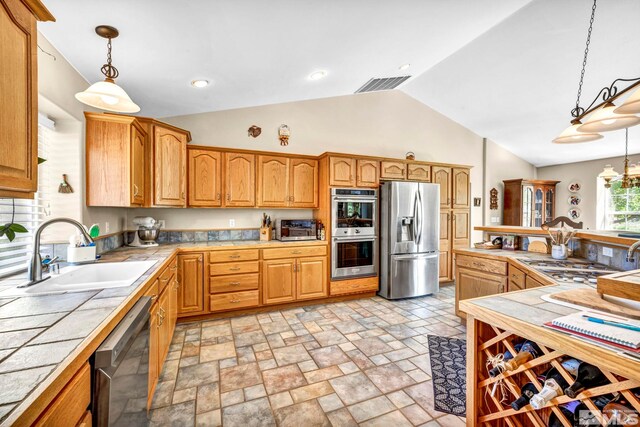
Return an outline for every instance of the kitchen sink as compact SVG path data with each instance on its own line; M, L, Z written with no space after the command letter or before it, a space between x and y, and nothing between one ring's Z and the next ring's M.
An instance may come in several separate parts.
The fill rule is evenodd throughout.
M34 285L23 288L14 288L1 292L0 296L30 296L70 292L77 292L124 287L130 286L158 261L133 261L131 262L97 263L86 265L65 267L60 270L60 274L52 275L47 279Z

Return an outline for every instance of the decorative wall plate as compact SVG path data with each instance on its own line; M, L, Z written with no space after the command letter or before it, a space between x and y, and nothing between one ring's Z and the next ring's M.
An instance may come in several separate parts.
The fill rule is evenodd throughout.
M576 220L580 218L581 214L581 212L579 208L572 208L568 210L568 215L572 220Z
M571 182L568 186L568 190L573 193L574 193L578 192L581 188L581 185L577 182Z
M568 201L569 205L574 206L578 206L581 202L581 197L579 194L569 195Z

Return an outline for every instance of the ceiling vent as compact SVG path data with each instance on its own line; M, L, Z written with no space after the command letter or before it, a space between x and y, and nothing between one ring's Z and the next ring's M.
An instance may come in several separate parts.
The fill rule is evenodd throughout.
M355 92L356 93L372 92L377 91L389 90L394 89L411 77L412 76L398 76L400 77L378 78L372 78Z

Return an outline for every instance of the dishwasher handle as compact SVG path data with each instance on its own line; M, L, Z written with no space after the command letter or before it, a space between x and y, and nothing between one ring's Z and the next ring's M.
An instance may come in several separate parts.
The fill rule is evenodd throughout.
M95 352L95 368L104 368L115 367L118 358L124 349L128 348L129 344L133 341L149 321L150 317L149 311L151 306L151 298L145 295L134 305L126 315Z

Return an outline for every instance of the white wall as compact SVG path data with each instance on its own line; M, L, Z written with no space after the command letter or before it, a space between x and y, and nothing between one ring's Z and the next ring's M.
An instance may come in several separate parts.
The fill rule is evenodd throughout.
M580 195L582 200L579 206L582 214L579 220L584 222L584 227L590 229L602 229L602 225L597 223L597 212L598 204L604 203L604 198L598 196L597 176L607 164L611 164L617 172L623 173L624 157L617 157L605 159L572 163L538 168L538 179L553 179L562 181L557 185L556 208L556 216L566 215L569 208L568 200L569 196L568 185L572 182L579 182L581 186ZM637 163L640 159L640 155L633 155L629 157L631 163Z
M73 151L70 155L70 162L80 165L79 173L73 189L80 195L81 221L87 225L98 223L101 229L101 234L113 233L124 229L127 214L126 209L118 208L86 208L85 201L85 123L83 111L93 109L77 101L74 94L87 88L89 84L65 58L49 42L42 34L38 31L38 45L45 51L55 56L54 58L38 50L38 90L41 107L45 109L54 121L61 120L66 120L64 141L60 140L60 144L79 144L78 149L61 146L59 151L64 152ZM110 224L107 232L106 223Z

